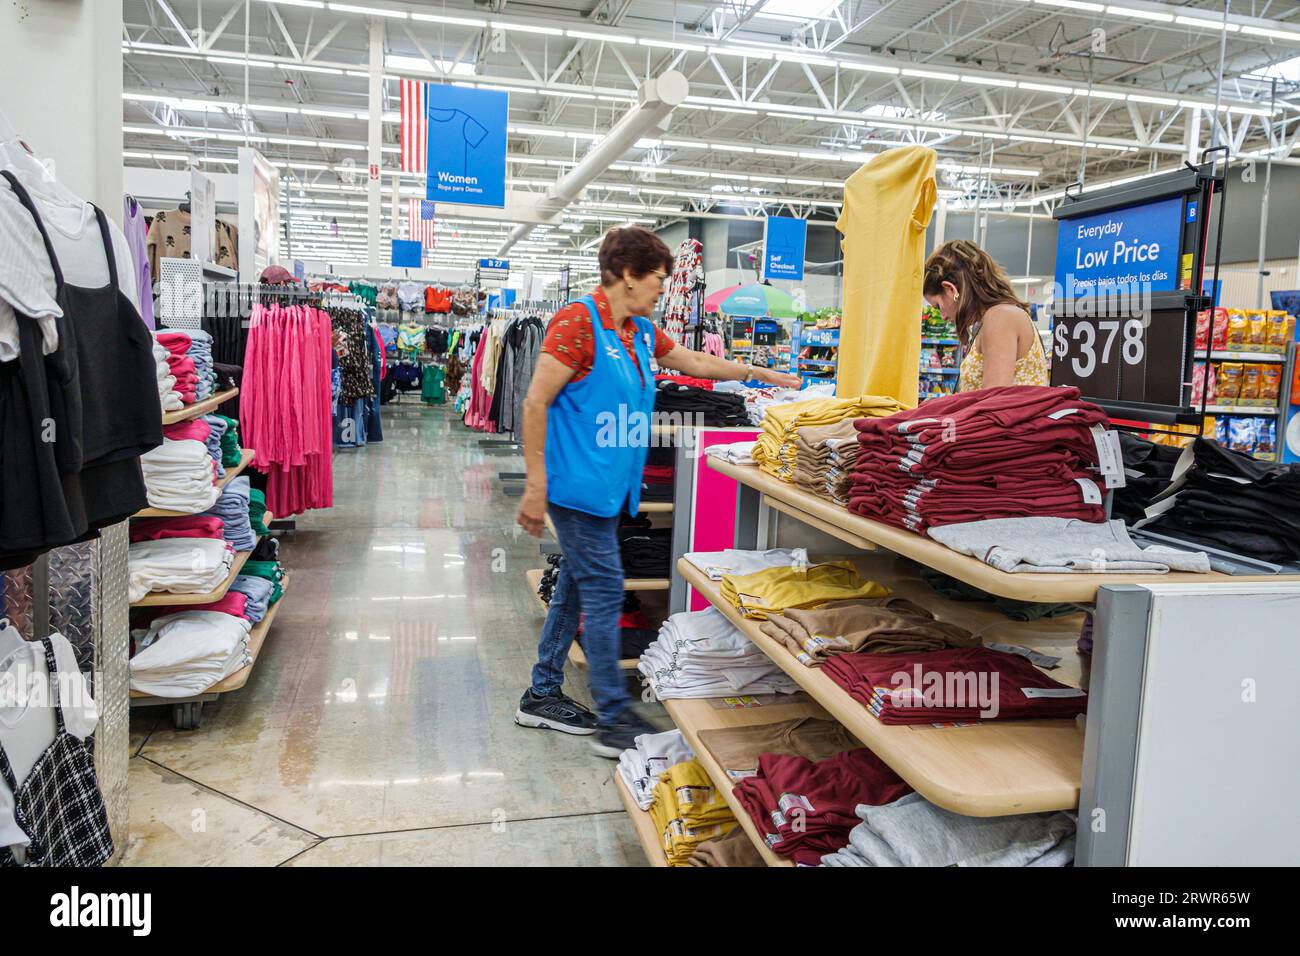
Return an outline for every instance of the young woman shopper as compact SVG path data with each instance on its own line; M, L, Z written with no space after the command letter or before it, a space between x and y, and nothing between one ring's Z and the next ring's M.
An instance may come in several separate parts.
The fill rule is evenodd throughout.
M696 378L757 381L798 388L799 378L681 348L648 320L673 270L673 258L667 246L651 232L631 227L611 230L604 239L598 255L602 283L594 292L563 308L551 319L524 406L524 449L528 481L516 520L531 535L540 536L549 511L564 559L542 631L530 688L523 693L514 719L519 725L593 736L594 751L615 759L639 734L656 732L632 710L625 676L618 666L624 582L617 531L622 513L636 514L655 398L651 356L661 366ZM581 617L594 713L562 693L563 667Z
M953 323L966 354L960 366L959 391L1011 385L1049 385L1049 365L1037 330L1030 318L1027 304L1016 296L1004 271L983 249L966 240L952 240L933 251L924 268L923 294L927 302L939 309L944 319Z

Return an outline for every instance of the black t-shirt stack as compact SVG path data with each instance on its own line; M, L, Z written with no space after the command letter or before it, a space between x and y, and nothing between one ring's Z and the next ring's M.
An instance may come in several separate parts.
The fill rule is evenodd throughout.
M648 518L625 518L617 532L620 544L624 575L629 578L663 578L670 574L672 528L652 528Z
M1265 561L1280 563L1300 561L1300 465L1268 464L1225 448L1215 441L1199 438L1193 442L1194 463L1176 494L1173 506L1142 528Z
M1145 517L1145 510L1168 486L1172 479L1175 465L1181 454L1181 449L1152 442L1121 431L1119 435L1127 482L1125 487L1115 490L1113 502L1113 517L1132 525Z
M684 419L676 424L701 424L714 427L743 426L750 424L742 397L734 393L720 393L668 380L660 380L656 386L655 413L674 413L679 416L692 415L690 419Z

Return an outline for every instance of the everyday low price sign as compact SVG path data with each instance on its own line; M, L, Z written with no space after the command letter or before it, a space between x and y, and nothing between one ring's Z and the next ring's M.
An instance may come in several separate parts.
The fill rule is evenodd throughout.
M1179 251L1183 212L1182 196L1059 221L1056 263L1056 283L1066 298L1126 291L1131 293L1169 291L1177 288Z

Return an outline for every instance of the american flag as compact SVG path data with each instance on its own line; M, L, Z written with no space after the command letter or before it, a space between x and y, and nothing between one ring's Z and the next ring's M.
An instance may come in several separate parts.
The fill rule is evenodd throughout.
M426 111L426 83L416 80L400 79L401 120L401 172L425 173L426 169L428 125Z
M423 245L423 253L426 259L433 250L435 242L435 233L434 202L424 199L410 198L407 205L407 237L411 240L420 241Z

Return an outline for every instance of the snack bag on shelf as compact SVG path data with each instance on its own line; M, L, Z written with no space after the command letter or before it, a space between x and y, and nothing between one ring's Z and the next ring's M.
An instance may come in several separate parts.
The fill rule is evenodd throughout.
M1216 404L1227 405L1235 404L1239 398L1244 369L1243 363L1237 362L1219 362L1217 369Z
M1247 343L1249 351L1265 351L1268 344L1268 315L1266 311L1258 310L1251 310L1247 315L1250 323Z
M1280 393L1282 374L1283 370L1281 364L1271 363L1262 363L1260 367L1260 380L1259 397L1262 403L1266 403L1273 406L1277 404Z
M1216 308L1198 312L1197 319L1195 349L1202 351L1210 345L1212 336L1214 340L1213 348L1222 349L1227 334L1228 318L1227 308Z
M1255 427L1256 419L1248 417L1232 418L1229 424L1229 441L1228 446L1231 450L1249 454L1254 451L1256 440Z
M1219 431L1219 417L1210 415L1206 415L1203 421L1201 432L1202 436L1208 438L1217 438Z
M1242 310L1236 309L1228 309L1228 326L1224 349L1232 351L1245 351L1250 332L1250 323L1248 318Z
M1271 310L1266 313L1267 325L1266 343L1263 349L1268 352L1280 354L1285 353L1287 320L1288 316L1283 310Z
M1255 404L1260 400L1261 364L1248 363L1243 365L1243 371L1238 401L1244 404Z
M1215 431L1214 438L1222 446L1227 447L1229 442L1229 418L1222 416L1215 416Z
M1200 405L1204 393L1204 400L1207 405L1216 404L1217 384L1217 378L1214 364L1208 365L1203 362L1196 362L1194 368L1192 386L1192 405Z
M1271 456L1276 454L1276 421L1271 418L1257 418L1256 423L1256 437L1255 454Z

